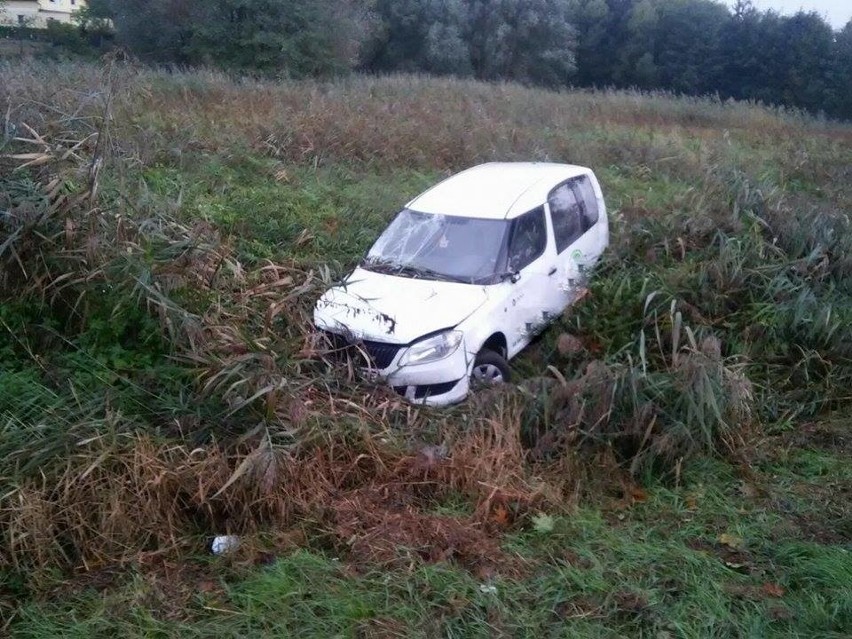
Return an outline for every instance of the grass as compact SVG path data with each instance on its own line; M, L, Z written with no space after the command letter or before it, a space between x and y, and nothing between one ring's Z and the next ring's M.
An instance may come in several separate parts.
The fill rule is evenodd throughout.
M143 178L153 201L173 201L181 193L184 204L182 213L189 219L205 219L215 224L223 232L241 239L238 250L248 260L275 259L297 259L300 263L313 265L351 263L352 257L364 251L393 215L401 198L412 197L425 189L437 179L438 172L400 171L391 180L382 172L358 171L342 166L314 169L298 166L283 168L273 160L249 157L235 166L221 165L214 160L195 173L159 166L145 172Z
M850 236L852 134L848 126L754 105L622 92L548 92L443 79L396 77L277 84L199 72L171 74L116 64L92 65L19 63L0 66L0 101L9 104L0 153L0 400L0 630L15 637L92 636L550 636L611 637L847 636L852 627L848 445L852 344ZM491 159L541 159L591 164L602 181L611 215L612 244L584 299L512 364L522 388L485 393L447 411L416 409L326 360L310 326L310 308L319 291L358 259L401 204L450 171ZM240 533L244 544L232 557L209 557L209 537L224 532Z
M523 577L475 576L449 564L423 565L401 570L354 572L338 558L324 553L297 551L236 581L209 579L223 571L206 563L173 568L192 593L170 611L168 574L138 574L101 593L90 590L76 596L71 604L31 606L22 611L21 637L64 636L97 636L118 630L130 636L349 636L494 636L656 636L662 633L685 637L732 636L843 636L850 623L849 586L852 568L847 549L793 538L777 538L778 526L785 518L765 508L754 497L742 496L741 482L726 464L707 461L696 466L689 491L650 485L645 499L631 507L582 507L569 516L556 517L551 531L522 530L508 535L503 545L526 562ZM718 542L729 534L737 548ZM87 619L69 623L71 614ZM150 617L151 608L164 616Z

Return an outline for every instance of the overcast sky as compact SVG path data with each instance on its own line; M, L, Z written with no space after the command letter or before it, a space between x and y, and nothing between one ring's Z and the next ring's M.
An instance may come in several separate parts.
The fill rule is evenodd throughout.
M852 0L753 0L754 5L760 10L766 10L771 9L784 15L793 15L800 9L807 11L815 11L823 17L836 29L841 29L852 16ZM727 0L728 6L735 5L735 0Z

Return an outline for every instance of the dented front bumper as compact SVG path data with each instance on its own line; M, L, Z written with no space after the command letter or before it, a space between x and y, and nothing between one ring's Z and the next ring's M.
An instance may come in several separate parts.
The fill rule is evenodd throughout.
M330 334L330 338L339 345L345 343L351 354L359 359L369 361L370 365L363 367L364 374L369 378L382 380L407 400L414 403L432 406L443 406L457 403L466 397L470 389L470 375L475 355L467 352L464 342L450 355L440 360L402 366L401 362L410 345L402 345L362 340L347 340L344 336L337 334Z

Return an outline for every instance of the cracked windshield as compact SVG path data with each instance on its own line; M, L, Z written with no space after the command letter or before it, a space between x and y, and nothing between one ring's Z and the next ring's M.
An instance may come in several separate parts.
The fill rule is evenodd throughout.
M372 247L362 265L369 270L393 274L480 284L493 283L499 272L504 241L509 223L505 220L493 220L422 213L405 209L395 219Z

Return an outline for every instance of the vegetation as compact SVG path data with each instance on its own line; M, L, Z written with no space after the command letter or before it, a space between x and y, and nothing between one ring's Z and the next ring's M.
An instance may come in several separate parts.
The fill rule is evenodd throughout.
M110 18L116 27L118 43L144 59L162 63L205 65L288 77L329 76L352 69L371 72L414 71L491 80L507 80L555 88L571 86L653 89L782 104L845 119L852 119L852 21L836 33L818 14L801 12L789 17L757 10L750 0L740 0L732 10L713 0L349 0L340 3L327 0L218 0L201 3L184 0L93 0L83 22L84 28L95 19Z
M131 0L120 2L109 0L96 0L90 3L83 17L84 22L108 19L115 25L119 43L146 60L163 63L216 65L224 68L263 73L275 73L292 77L332 75L349 69L356 63L359 44L366 32L367 6L354 1L316 0L217 0L201 3L184 0Z
M13 636L446 636L847 636L852 625L848 445L852 374L852 267L848 211L852 209L852 129L787 110L653 93L598 91L549 92L508 84L404 76L275 82L202 72L163 72L108 61L105 65L20 63L0 66L0 103L7 104L0 157L0 628ZM309 322L312 304L324 286L352 266L402 202L448 172L494 158L568 161L595 167L608 198L613 242L585 297L516 362L519 386L483 392L460 406L438 411L407 406L391 390L357 379L357 363L332 364ZM226 558L208 555L213 534L239 534L242 546Z
M53 24L45 32L20 26L0 27L19 40L18 55L24 55L24 40L48 41L44 56L94 57L116 48L147 62L171 66L212 67L234 72L282 78L335 77L354 71L374 73L414 72L516 82L552 88L601 87L661 90L692 95L707 95L795 107L840 119L852 119L852 21L836 32L818 14L801 11L790 17L757 10L750 0L741 0L731 9L713 0L213 0L201 3L184 0L92 0L76 16L76 26Z

